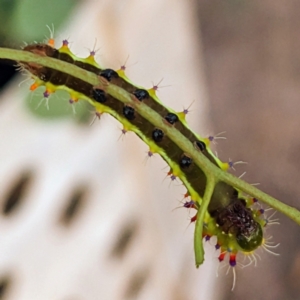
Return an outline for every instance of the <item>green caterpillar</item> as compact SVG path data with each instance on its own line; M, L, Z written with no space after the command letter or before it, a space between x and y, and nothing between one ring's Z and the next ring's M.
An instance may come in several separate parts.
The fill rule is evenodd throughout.
M20 62L21 66L30 72L35 81L30 89L34 90L40 86L45 86L44 98L47 98L59 88L70 92L70 104L82 100L86 100L94 107L97 115L108 113L123 124L124 132L133 130L149 147L149 154L158 153L166 162L170 168L169 174L173 179L178 177L183 183L187 189L187 195L191 200L182 205L187 208L200 209L207 182L205 174L193 161L193 159L168 137L168 134L137 113L134 107L124 104L107 93L103 87L94 86L82 80L62 72L34 63ZM223 261L227 253L229 257L229 266L236 267L236 257L238 252L251 255L257 248L266 246L263 229L271 220L263 216L264 211L257 203L256 199L243 194L238 190L223 182L218 182L215 187L204 219L203 230L203 236L207 241L212 235L217 237L216 249L220 249L219 261ZM25 46L24 50L40 55L58 59L77 66L98 75L100 81L107 85L113 84L127 91L137 105L142 102L160 115L164 123L182 133L193 145L195 149L203 154L207 159L218 167L226 171L231 167L232 163L224 163L214 155L210 148L212 137L206 138L201 137L190 129L185 118L188 111L176 112L165 106L156 95L156 87L145 89L134 84L128 79L124 72L124 67L117 71L103 68L94 60L95 52L91 52L87 58L78 58L69 50L68 41L64 40L61 49L55 49L52 42L47 44L43 43ZM197 214L190 221L195 222Z

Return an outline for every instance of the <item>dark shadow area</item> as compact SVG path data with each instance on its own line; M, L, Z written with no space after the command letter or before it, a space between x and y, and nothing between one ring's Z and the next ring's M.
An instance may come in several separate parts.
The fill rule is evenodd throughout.
M80 212L83 208L86 202L88 191L89 190L85 187L79 187L75 190L74 190L71 196L67 202L66 206L63 210L60 218L60 222L64 225L69 225L76 220L76 218L79 214Z
M17 178L15 182L7 193L2 203L2 214L6 216L8 216L15 212L20 206L22 203L24 199L28 189L32 181L33 177L32 172L25 172L18 178Z
M111 251L111 257L116 258L122 258L129 247L132 240L136 234L138 229L138 224L135 222L130 221L130 222L121 227L115 243Z
M7 296L12 284L12 280L10 276L8 275L6 275L0 278L0 298L1 300L8 299Z
M149 270L143 269L137 271L130 277L128 285L124 294L124 299L138 299L138 296L139 294L146 282L148 277L149 277Z

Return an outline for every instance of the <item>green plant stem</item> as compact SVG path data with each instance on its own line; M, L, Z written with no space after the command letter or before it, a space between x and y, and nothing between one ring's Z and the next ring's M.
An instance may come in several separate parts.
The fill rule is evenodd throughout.
M286 215L300 225L300 211L279 201L240 179L220 169L209 161L206 157L197 151L187 138L175 129L165 124L160 115L143 103L137 103L128 92L121 88L112 84L108 84L100 80L97 75L65 62L55 59L47 57L42 57L25 51L19 50L0 48L0 58L4 59L8 59L16 61L32 62L51 68L58 70L85 81L104 90L115 98L124 103L128 103L134 107L140 115L147 119L156 126L164 130L171 140L179 146L184 152L188 153L197 165L201 168L208 178L214 177L213 182L223 181L232 186L256 198Z
M51 58L45 56L41 56L28 52L20 50L9 49L5 48L0 48L0 59L8 59L20 62L32 62L47 67L61 71L70 75L76 77L93 85L96 85L99 81L97 76L93 73L84 70L76 66L57 59Z
M195 226L194 237L194 245L195 261L197 269L203 262L204 260L204 252L202 240L203 238L203 227L205 214L207 213L207 209L214 190L215 184L215 182L214 177L207 177L207 182L204 195L202 201L202 202L197 214L197 218Z

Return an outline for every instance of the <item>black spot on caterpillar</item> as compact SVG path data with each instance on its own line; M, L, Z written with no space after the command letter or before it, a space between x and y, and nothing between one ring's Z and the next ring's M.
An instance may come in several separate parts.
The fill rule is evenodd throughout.
M130 121L134 120L135 118L135 112L134 108L130 107L131 106L124 105L123 108L123 114L126 119Z
M93 99L97 102L101 103L105 103L107 100L106 96L104 91L100 89L93 89L92 93Z
M105 92L105 90L62 72L36 64L21 62L22 66L30 72L36 80L32 89L42 85L46 86L46 96L58 89L64 89L70 92L72 99L76 102L80 99L86 100L95 107L97 113L109 113L123 124L125 131L132 130L150 147L150 152L160 154L170 167L170 175L179 177L187 189L187 193L191 198L190 204L183 207L199 209L206 185L206 177L204 173L182 149L170 139L166 133L160 128L155 127L152 123L137 113L133 107L124 104ZM209 205L204 227L204 237L217 236L216 248L221 248L220 260L226 253L230 253L230 265L235 266L235 256L237 252L250 253L260 246L264 244L262 228L266 225L267 221L260 217L259 210L249 208L253 203L253 199L239 193L236 189L220 181L216 186ZM69 50L67 41L64 41L62 47L58 50L47 44L38 44L26 46L23 51L29 51L41 55L59 59L96 74L103 80L118 86L128 92L138 103L142 101L147 106L158 113L164 122L182 133L194 146L200 152L214 164L226 171L231 164L221 162L212 152L209 146L211 140L207 138L202 138L191 130L185 120L185 112L177 113L171 109L164 106L156 96L154 88L146 90L133 84L126 76L123 70L102 69L95 61L92 53L86 59L78 58Z
M173 113L169 113L165 116L165 120L172 125L174 124L179 120L177 115Z

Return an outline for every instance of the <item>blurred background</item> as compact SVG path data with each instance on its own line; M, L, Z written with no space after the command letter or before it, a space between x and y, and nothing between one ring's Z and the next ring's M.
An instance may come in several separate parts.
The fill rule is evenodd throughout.
M280 247L275 250L282 255L276 256L257 250L260 257L257 267L237 268L237 285L232 293L232 273L226 274L227 268L219 268L219 276L215 277L218 266L217 256L212 243L206 243L206 261L197 271L194 266L193 241L193 225L188 226L191 215L184 209L172 210L180 205L185 190L178 181L170 183L166 175L168 169L160 157L147 158L147 147L133 134L121 135L121 125L107 115L89 125L95 116L92 108L82 103L70 106L67 92L53 94L49 101L49 111L42 99L43 88L29 94L30 81L26 81L19 85L26 77L15 74L13 64L2 60L0 76L1 85L0 104L0 183L0 299L242 299L299 299L298 277L300 272L299 227L279 213L281 225L272 226L266 231ZM60 46L62 39L68 39L75 54L82 57L88 56L90 50L98 49L96 59L102 66L117 69L126 62L128 76L138 85L149 87L163 79L158 95L165 104L179 111L192 104L188 120L192 128L203 136L214 135L226 130L227 140L220 140L216 149L221 160L247 161L249 165L237 165L235 174L239 176L246 170L245 180L251 183L261 182L260 188L290 205L300 208L298 200L299 146L299 79L300 64L298 28L300 3L296 0L286 1L273 0L181 1L164 0L82 1L0 0L0 13L2 24L0 31L1 47L19 48L26 42L42 41L51 34L45 25L55 28L56 47Z

